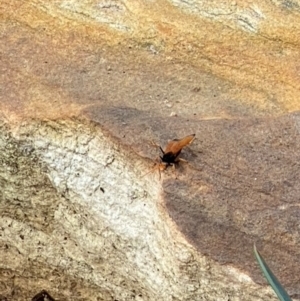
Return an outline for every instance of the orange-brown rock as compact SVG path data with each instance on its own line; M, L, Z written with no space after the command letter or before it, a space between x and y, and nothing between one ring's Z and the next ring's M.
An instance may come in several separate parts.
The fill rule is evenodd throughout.
M0 3L1 33L0 54L0 128L0 298L11 300L28 300L45 288L57 300L277 300L261 276L252 252L254 242L293 298L300 298L299 225L299 180L300 78L300 42L299 1L155 1L5 1ZM196 139L181 155L189 164L180 163L175 172L168 168L160 182L157 173L148 173L159 151L152 147L152 140L164 146L169 139L178 138L196 133Z

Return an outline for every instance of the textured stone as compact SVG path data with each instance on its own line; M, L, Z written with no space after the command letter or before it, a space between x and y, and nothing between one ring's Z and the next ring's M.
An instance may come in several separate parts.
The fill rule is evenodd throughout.
M299 297L299 184L299 123L300 70L299 47L300 41L299 1L147 1L5 1L1 2L0 117L0 184L0 294L10 300L28 300L44 288L58 300L276 300L273 293L265 285L252 253L254 242L294 299ZM190 164L180 164L176 171L167 170L160 181L156 172L147 174L159 152L151 146L152 140L164 146L168 140L196 132L197 139L181 154Z

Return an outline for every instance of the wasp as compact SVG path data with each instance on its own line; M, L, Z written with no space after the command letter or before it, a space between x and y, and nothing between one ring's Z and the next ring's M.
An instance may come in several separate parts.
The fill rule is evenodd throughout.
M172 166L175 168L175 164L179 162L180 161L187 162L187 161L179 157L180 154L183 148L188 145L192 143L195 138L195 134L192 134L180 139L174 139L168 142L164 151L161 146L159 146L154 143L153 144L158 147L162 153L162 154L159 158L159 162L155 164L154 168L150 170L150 174L154 169L158 169L159 171L159 176L161 179L161 171L165 170L167 167Z

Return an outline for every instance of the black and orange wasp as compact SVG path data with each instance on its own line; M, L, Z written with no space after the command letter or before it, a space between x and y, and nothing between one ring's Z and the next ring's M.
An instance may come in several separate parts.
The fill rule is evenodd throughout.
M161 146L159 146L154 143L152 143L156 146L158 146L162 153L162 156L159 157L159 162L155 164L154 168L151 169L147 174L151 172L155 169L158 169L160 177L161 177L161 171L165 170L167 167L172 166L175 168L175 164L176 164L180 161L187 162L187 161L179 157L180 154L183 148L193 142L195 138L195 134L192 134L180 139L174 139L168 142L164 151Z

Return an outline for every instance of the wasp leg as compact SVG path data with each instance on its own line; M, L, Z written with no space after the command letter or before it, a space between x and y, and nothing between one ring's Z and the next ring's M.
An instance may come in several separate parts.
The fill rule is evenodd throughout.
M162 154L166 154L165 153L160 145L159 145L152 140L151 142L151 146L153 146L159 148L161 150Z
M175 176L175 179L177 179L176 166L176 164L174 163L170 163L170 166L172 166L173 172Z
M151 140L151 146L158 147L160 146L153 140Z
M187 163L190 163L186 160L181 158L178 158L177 163L179 161Z
M159 169L159 163L157 162L155 162L153 166L150 170L151 171L149 171L143 175L141 176L143 177L149 174L150 173L152 173L155 169Z

